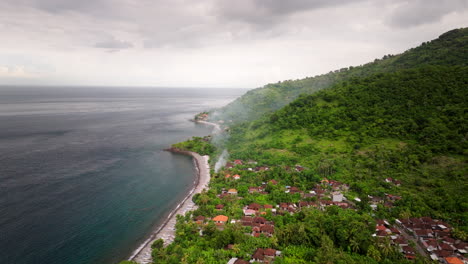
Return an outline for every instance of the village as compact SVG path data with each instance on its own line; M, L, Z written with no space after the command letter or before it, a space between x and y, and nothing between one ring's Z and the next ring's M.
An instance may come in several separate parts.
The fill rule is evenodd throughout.
M332 205L341 209L359 211L364 200L370 208L372 215L381 208L392 209L403 197L394 194L386 193L381 197L377 196L358 197L350 192L350 185L339 181L323 178L309 187L283 184L282 180L273 178L270 172L280 169L266 166L260 166L254 161L244 161L239 159L228 162L225 166L212 180L210 191L216 196L211 213L206 215L198 215L196 210L192 216L193 220L199 227L199 235L204 236L203 227L213 222L220 232L230 225L242 226L245 236L270 238L278 231L272 219L277 216L292 216L304 210L325 210ZM454 239L451 234L451 227L448 223L429 217L409 217L400 219L376 219L375 231L373 235L376 246L384 247L385 243L395 248L408 260L413 260L418 255L439 263L454 264L468 263L466 255L468 251L468 242ZM256 248L251 255L244 258L233 257L226 263L231 264L254 263L273 263L276 257L281 256L282 252L273 248ZM299 165L292 167L280 168L290 173L300 173L307 169ZM401 185L400 181L390 178L384 178L383 182L397 187ZM228 243L224 250L232 250L236 246Z

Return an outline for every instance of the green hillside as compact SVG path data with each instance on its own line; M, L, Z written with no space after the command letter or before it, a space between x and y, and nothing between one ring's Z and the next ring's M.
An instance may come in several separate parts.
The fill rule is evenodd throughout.
M311 169L310 173L318 177L327 177L350 183L356 196L379 195L390 192L404 197L399 207L391 211L382 211L382 216L397 217L402 212L408 211L415 216L429 215L451 221L466 229L468 216L468 171L466 165L468 126L468 67L451 66L426 66L421 68L374 75L367 78L355 78L312 95L302 96L290 104L266 118L253 122L232 127L229 148L232 158L253 159L268 165L289 165L300 164ZM394 190L383 182L389 176L403 181L402 187Z
M317 91L331 86L339 82L347 80L354 77L364 77L376 73L392 72L397 70L408 69L425 65L438 65L449 66L453 65L468 66L468 28L462 29L456 29L443 34L438 38L429 42L426 42L399 55L386 55L381 59L377 59L373 62L361 66L344 68L326 74L293 81L291 80L267 85L250 91L235 101L218 111L214 119L220 119L237 121L254 120L269 112L276 110L286 105L294 100L301 94L310 94Z
M429 234L448 250L436 252L442 264L444 254L466 258L466 254L454 252L448 244L467 245L468 231L468 29L458 29L443 34L439 38L396 56L386 56L382 59L362 66L343 69L323 75L296 81L286 81L251 91L221 110L209 113L209 120L223 119L228 122L226 132L212 136L212 140L197 138L174 145L179 148L212 154L212 164L217 160L216 154L227 149L229 162L217 172L212 171L209 189L193 196L197 208L177 218L175 241L164 248L162 239L153 244L153 263L265 263L262 258L278 263L357 264L407 264L414 263L427 264L440 263L431 260L427 253L428 246L420 245L422 237ZM403 224L420 222L422 229L410 231Z

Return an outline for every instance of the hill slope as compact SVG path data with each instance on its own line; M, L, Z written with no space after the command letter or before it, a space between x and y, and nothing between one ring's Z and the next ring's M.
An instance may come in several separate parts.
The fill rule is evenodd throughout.
M448 66L426 66L422 68L375 75L361 79L356 78L311 95L301 97L269 117L253 122L232 127L228 148L234 158L253 159L268 165L290 165L299 164L311 168L310 173L320 177L326 177L350 183L356 195L362 197L393 192L404 197L399 207L390 212L380 212L386 217L397 217L402 211L408 211L417 216L430 215L452 221L462 227L467 228L468 207L466 155L468 130L467 114L468 104L468 67ZM386 177L398 178L403 182L402 187L395 190L382 183Z
M468 28L462 28L449 31L443 34L438 38L429 42L426 42L399 55L386 55L381 59L377 59L373 62L361 66L345 68L326 74L293 81L285 81L273 84L269 84L263 87L252 90L230 104L216 112L215 119L220 119L238 121L254 120L265 114L281 108L291 102L301 94L309 94L354 77L364 77L376 73L392 72L397 70L414 68L424 65L434 65L451 66L453 65L468 66Z

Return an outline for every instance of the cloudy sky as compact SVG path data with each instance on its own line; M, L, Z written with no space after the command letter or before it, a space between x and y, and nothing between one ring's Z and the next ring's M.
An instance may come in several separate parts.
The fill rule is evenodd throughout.
M468 0L214 0L0 0L0 84L82 85L205 87L239 87L252 88L280 80L301 78L324 73L338 68L365 63L383 55L399 53L424 41L430 40L451 29L468 26Z

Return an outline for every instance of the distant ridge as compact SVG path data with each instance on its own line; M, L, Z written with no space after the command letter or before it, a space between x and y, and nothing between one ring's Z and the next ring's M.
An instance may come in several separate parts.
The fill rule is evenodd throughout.
M329 73L299 80L290 80L272 84L268 84L263 87L252 90L228 105L218 110L214 118L218 119L231 120L235 122L254 120L264 115L280 108L291 102L301 94L310 94L338 83L354 77L365 77L377 73L391 72L403 69L410 69L427 65L450 66L456 65L463 66L468 66L468 28L462 28L449 31L439 36L438 38L428 42L424 42L416 48L412 48L399 55L386 55L381 59L376 59L372 62L360 66L343 68Z

